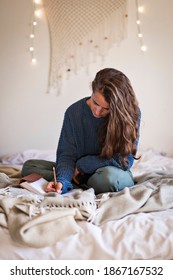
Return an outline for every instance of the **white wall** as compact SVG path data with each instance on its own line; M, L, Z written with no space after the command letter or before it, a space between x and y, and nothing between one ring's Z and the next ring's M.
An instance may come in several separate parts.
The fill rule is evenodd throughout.
M35 65L30 64L29 43L30 24L32 12L32 0L0 0L0 36L1 40L0 47L0 126L1 130L0 143L0 155L13 152L22 151L28 149L56 149L58 139L64 112L69 104L83 97L91 94L89 85L95 74L100 68L107 67L114 67L124 72L130 79L136 92L142 112L142 119L140 145L140 149L152 148L158 151L161 151L173 156L173 147L172 143L173 135L173 111L172 107L173 101L173 56L172 52L173 48L173 35L172 31L173 21L172 13L173 9L173 0L140 0L139 3L145 7L145 13L141 16L144 41L148 48L147 53L142 53L140 49L135 19L136 15L135 6L135 0L129 0L129 15L128 38L122 42L119 46L115 45L107 54L104 63L91 65L89 75L82 69L79 74L70 78L65 84L62 93L58 96L46 93L48 80L49 58L49 41L47 25L45 18L39 21L36 31L36 55L39 62Z

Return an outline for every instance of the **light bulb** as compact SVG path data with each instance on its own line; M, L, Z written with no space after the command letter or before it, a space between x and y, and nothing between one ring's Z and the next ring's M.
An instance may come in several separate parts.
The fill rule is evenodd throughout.
M34 13L36 17L41 18L43 13L41 9L37 10L36 9Z
M140 37L141 39L142 35L141 32L140 34L139 32L138 37Z
M30 38L34 38L34 34L30 34Z
M32 58L32 62L33 64L36 63L36 58Z
M136 23L139 24L140 24L140 20L137 20Z
M34 47L30 47L29 49L32 53L34 51Z
M147 49L147 48L144 44L142 47L141 45L141 49L144 53Z
M36 26L37 24L37 22L35 21L33 21L33 25Z
M144 8L145 7L142 6L138 7L138 11L139 13L143 13L144 12Z
M41 0L34 0L34 3L37 4L41 4Z

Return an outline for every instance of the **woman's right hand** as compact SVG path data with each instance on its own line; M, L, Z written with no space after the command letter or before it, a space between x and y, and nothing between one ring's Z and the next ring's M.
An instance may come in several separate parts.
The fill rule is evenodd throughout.
M53 182L49 182L46 187L45 190L45 192L56 192L60 194L61 194L62 190L62 183L60 182L56 182L56 184Z

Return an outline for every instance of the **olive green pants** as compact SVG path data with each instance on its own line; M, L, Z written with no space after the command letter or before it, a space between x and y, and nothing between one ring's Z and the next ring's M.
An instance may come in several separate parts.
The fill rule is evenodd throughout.
M96 170L94 174L89 177L85 183L77 186L74 183L74 187L81 187L86 189L91 188L95 189L95 194L103 193L108 192L116 192L121 190L125 188L126 187L130 187L134 185L134 180L131 171L125 171L121 169L111 166L106 166ZM32 173L38 173L42 175L46 180L51 181L53 180L53 167L55 167L55 162L48 161L44 160L37 160L33 159L35 160L29 160L24 163L22 170L22 176L24 176L28 175Z

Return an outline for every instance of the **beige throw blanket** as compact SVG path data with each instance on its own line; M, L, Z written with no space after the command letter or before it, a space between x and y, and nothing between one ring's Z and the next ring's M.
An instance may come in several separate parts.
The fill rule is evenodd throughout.
M43 196L39 196L18 188L10 187L0 189L0 225L7 228L13 240L21 244L33 247L45 247L56 243L56 242L73 234L78 234L81 230L79 221L84 221L91 222L98 226L109 221L119 219L130 214L136 214L140 212L160 211L173 207L173 175L167 172L160 174L155 174L153 179L151 173L139 180L138 184L131 188L126 188L122 191L117 193L106 193L95 197L93 188L85 191L79 190L74 190L66 196L62 196L54 193Z
M42 247L49 246L56 243L56 242L73 234L78 233L81 229L77 222L79 220L88 220L96 210L96 204L94 198L94 193L92 189L85 192L79 190L72 192L69 197L59 195L55 193L51 193L46 196L39 196L31 193L25 190L22 191L18 194L17 188L9 188L1 189L0 196L0 225L7 228L13 240L21 244L33 247Z

